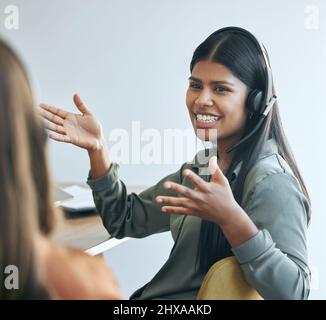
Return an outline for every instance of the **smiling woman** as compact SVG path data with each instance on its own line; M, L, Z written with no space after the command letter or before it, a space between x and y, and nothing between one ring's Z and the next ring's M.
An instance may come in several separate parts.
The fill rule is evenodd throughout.
M242 136L244 125L248 114L245 104L247 93L247 88L245 84L233 75L231 71L223 65L210 61L204 60L197 63L192 71L192 76L189 78L190 82L187 92L186 102L194 130L199 132L195 133L201 140L222 141L226 139L236 141ZM199 129L215 129L217 130L200 130ZM204 132L205 136L200 135Z
M186 103L195 133L199 139L214 142L208 157L203 157L203 152L198 152L192 161L183 163L179 170L161 179L158 183L138 194L128 194L125 184L118 177L119 164L110 160L100 125L86 105L76 95L74 101L81 114L73 114L45 104L41 106L41 114L48 120L47 127L54 132L51 137L55 140L74 144L87 150L90 158L91 171L88 177L88 183L93 191L94 200L103 220L105 226L113 237L120 238L129 237L142 238L149 235L170 230L175 243L165 264L152 280L132 294L130 299L195 299L205 274L214 263L226 257L234 255L249 282L264 299L307 299L310 286L310 274L307 261L306 232L310 219L310 199L283 130L273 85L271 70L266 50L250 32L235 26L215 31L195 49L190 65L190 81L186 96ZM208 174L202 172L203 168L208 169Z
M261 180L269 181L273 177L270 172L284 172L296 177L303 196L306 204L305 213L298 209L296 214L302 215L300 219L304 217L309 221L310 217L309 196L294 159L283 130L275 95L271 71L266 50L253 35L240 28L226 28L216 31L211 35L195 50L190 66L191 74L197 78L202 78L204 84L197 94L191 95L192 99L188 99L189 89L187 96L187 105L189 110L209 110L225 116L220 123L216 123L218 157L227 167L226 174L232 186L233 194L237 202L250 216L254 223L262 226L266 223L262 213L256 216L250 211L252 207L259 211L263 210L267 214L272 214L276 209L272 207L268 210L268 203L258 191L262 184L257 184ZM208 267L223 257L220 247L225 247L226 253L230 248L230 237L224 238L228 234L224 227L220 233L219 226L206 220L202 222L201 230L199 256L203 268ZM231 91L221 94L214 94L207 84L214 79L232 82L233 86L227 88ZM263 155L266 155L266 149L272 155L277 154L280 167L273 168L272 162L263 164L265 168L261 169ZM260 195L263 207L255 207L255 196ZM256 289L260 289L257 282L253 284L252 275L245 272L247 277ZM306 242L304 239L301 250L303 254L306 250ZM307 297L307 286L300 297ZM291 206L286 206L284 210L292 211ZM303 224L300 228L304 236L305 229ZM284 228L287 223L284 221L280 228ZM238 140L246 142L239 144ZM203 91L206 84L206 93ZM251 194L251 199L246 198ZM233 256L233 251L228 253Z

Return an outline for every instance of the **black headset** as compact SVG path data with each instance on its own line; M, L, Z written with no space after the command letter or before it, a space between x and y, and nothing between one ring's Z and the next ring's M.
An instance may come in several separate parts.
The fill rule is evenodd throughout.
M277 99L277 95L273 95L273 83L272 72L268 57L267 51L263 44L261 44L255 36L251 33L245 29L238 27L226 27L216 31L209 36L209 38L217 35L223 33L229 33L240 34L246 37L252 41L255 45L264 62L264 69L266 73L266 80L264 92L256 89L249 92L247 98L246 102L246 106L249 112L253 115L255 115L258 120L257 124L254 128L250 133L228 149L225 151L228 153L232 151L246 141L258 130L272 108Z

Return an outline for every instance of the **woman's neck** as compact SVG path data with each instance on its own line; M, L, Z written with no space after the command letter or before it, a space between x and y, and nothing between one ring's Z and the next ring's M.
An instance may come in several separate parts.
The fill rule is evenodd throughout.
M234 155L234 151L230 152L231 153L225 152L237 141L234 141L230 142L229 140L227 141L222 140L224 141L217 140L216 142L217 146L216 144L218 155L218 159L219 165L222 171L225 173L231 163L232 160Z
M219 157L220 161L225 162L231 162L231 161L233 157L233 152L229 153L226 152L227 148L225 149L223 149L219 147L217 148L218 152L218 159Z

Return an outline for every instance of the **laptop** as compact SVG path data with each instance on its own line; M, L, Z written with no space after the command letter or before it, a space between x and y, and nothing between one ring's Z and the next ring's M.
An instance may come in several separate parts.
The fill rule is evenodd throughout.
M96 211L91 189L87 187L76 184L75 185L71 185L64 188L61 188L57 186L55 188L55 205L56 207L60 206L62 208L66 211L73 212L90 212Z
M73 198L73 195L63 190L59 187L55 186L54 189L54 204L56 207L61 205L63 201L65 201Z

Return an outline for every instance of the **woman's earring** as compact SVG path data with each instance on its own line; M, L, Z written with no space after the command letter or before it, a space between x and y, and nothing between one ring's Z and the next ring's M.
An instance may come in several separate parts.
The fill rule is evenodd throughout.
M249 111L248 110L248 114L249 120L251 120L253 116L253 112Z

